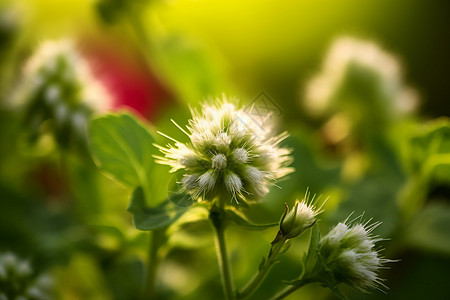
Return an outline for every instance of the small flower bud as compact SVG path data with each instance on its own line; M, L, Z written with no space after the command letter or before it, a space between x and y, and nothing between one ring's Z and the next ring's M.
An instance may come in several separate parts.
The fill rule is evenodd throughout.
M286 203L286 210L284 215L280 223L280 230L285 238L290 239L297 237L303 233L313 225L316 221L316 216L320 213L320 209L319 212L312 203L307 204L305 200L300 201L296 200L294 207L290 211L288 206Z
M232 172L228 172L228 173L225 177L225 186L230 193L232 194L236 194L240 193L243 184L239 176Z
M257 168L252 166L248 166L243 170L243 174L242 174L245 179L249 181L259 185L263 184L264 176L263 172L262 172Z
M375 223L371 225L363 224L355 224L351 226L345 223L339 223L325 236L320 240L319 245L318 252L321 258L319 263L321 268L326 271L322 273L323 283L328 284L329 282L344 283L364 293L368 288L376 288L380 285L383 286L382 281L378 276L377 272L382 268L384 264L393 261L381 257L375 247L375 242L382 240L370 234L381 223Z
M214 188L215 182L216 182L216 178L212 170L211 170L207 172L198 177L198 183L199 191L197 192L203 193L207 193Z
M182 178L182 183L185 189L189 192L193 190L198 187L198 182L199 176L197 175L184 175L183 180Z
M227 165L227 159L225 155L220 153L218 154L213 156L212 161L212 168L216 170L217 171L224 170Z
M224 152L228 150L231 142L231 138L227 135L227 133L222 132L218 134L217 134L215 138L214 143L218 150Z
M233 161L240 164L246 164L248 161L248 152L246 149L242 148L238 148L233 151Z

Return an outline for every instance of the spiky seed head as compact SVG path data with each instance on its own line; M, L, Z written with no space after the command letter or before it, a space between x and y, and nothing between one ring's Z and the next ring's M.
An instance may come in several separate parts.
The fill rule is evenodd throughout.
M269 185L292 171L288 166L291 160L290 150L279 147L280 142L287 137L286 133L276 136L271 136L269 128L262 128L242 109L238 108L224 96L214 104L204 104L201 112L192 109L192 118L189 122L186 130L177 125L189 137L189 142L185 143L177 142L173 145L162 146L156 145L164 155L163 157L157 156L157 162L171 166L172 172L180 171L184 172L182 182L183 188L199 201L211 201L218 196L234 206L241 201L250 202L259 200L267 194Z

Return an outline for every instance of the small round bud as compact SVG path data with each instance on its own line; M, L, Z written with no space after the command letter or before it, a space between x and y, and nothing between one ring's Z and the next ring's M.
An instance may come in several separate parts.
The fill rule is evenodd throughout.
M217 171L224 170L227 165L227 159L225 155L220 153L215 155L214 155L212 159L212 168L216 170Z
M234 163L235 162L241 164L245 164L248 162L249 156L248 152L246 149L242 148L238 148L234 150L232 155Z
M198 164L197 157L194 155L188 154L180 158L179 162L182 167L189 168L195 168Z
M251 166L247 166L243 172L243 177L247 180L258 184L262 184L264 179L264 174L258 168Z
M184 187L187 191L191 191L198 187L198 182L199 176L197 175L184 175L183 180L182 178L182 183Z
M224 152L228 150L231 142L231 138L224 132L220 132L222 133L217 134L215 138L214 143L218 150Z
M216 182L216 178L212 170L209 170L209 171L199 176L198 181L198 188L197 193L204 194L208 194L214 187Z
M232 172L228 172L228 174L226 174L224 182L227 189L231 194L238 194L241 192L243 184L239 176Z

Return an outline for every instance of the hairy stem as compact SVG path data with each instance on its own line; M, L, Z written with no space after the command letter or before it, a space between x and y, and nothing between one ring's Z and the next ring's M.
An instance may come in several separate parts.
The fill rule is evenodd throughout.
M308 279L305 279L297 281L295 285L291 285L286 287L271 298L269 299L272 300L279 300L283 299L292 293L301 288L307 284L308 284L314 281L312 280Z
M247 285L238 292L238 299L245 299L251 296L258 288L262 283L268 274L271 269L275 264L277 262L276 258L277 258L282 248L286 241L286 239L283 238L279 239L275 239L272 245L267 259L262 266L259 271L247 284Z
M166 228L156 229L157 230L150 231L149 235L150 241L149 240L148 259L147 264L146 279L144 293L144 297L147 299L156 299L156 284L157 272L161 259L159 253L160 248L165 242L165 236Z
M235 290L232 278L231 269L229 261L226 247L225 234L225 227L223 217L223 208L218 210L212 210L210 214L210 219L213 225L215 233L215 241L216 249L218 260L219 268L221 272L222 284L226 300L235 300Z

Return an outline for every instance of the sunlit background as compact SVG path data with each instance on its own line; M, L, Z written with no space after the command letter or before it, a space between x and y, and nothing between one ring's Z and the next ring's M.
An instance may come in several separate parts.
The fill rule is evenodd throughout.
M279 132L287 131L291 134L284 144L293 149L295 172L272 189L263 203L246 212L252 219L263 223L278 221L284 209L284 201L290 205L308 189L328 200L321 218L324 231L353 212L384 222L375 233L391 239L383 242L385 256L401 260L380 274L390 289L384 293L376 290L367 295L343 288L351 299L450 299L447 274L450 267L450 141L448 70L450 66L450 3L442 1L261 1L65 0L0 0L0 253L11 253L28 262L32 272L27 275L42 293L29 299L48 299L47 293L55 299L140 299L146 258L147 234L136 229L127 210L131 188L118 183L97 169L90 155L86 125L92 116L124 110L132 112L152 128L181 140L186 138L169 120L185 126L190 115L190 108L225 94L238 98L241 104L261 103L261 92L278 111L270 118ZM222 294L210 227L206 221L199 221L194 218L173 226L157 284L159 299L222 299ZM40 85L32 66L47 63L40 49L51 40L51 49L72 49L76 53L74 74L81 74L87 92L76 96L86 103L86 111L72 104L52 110L55 102L42 102L34 88ZM231 261L237 285L242 286L253 273L268 250L276 229L259 232L231 228L229 232ZM252 299L264 299L300 273L300 258L308 243L308 237L297 239ZM318 285L310 285L286 299L336 299L333 294ZM170 181L169 168L158 166L155 172L165 184L155 194L164 198ZM64 75L48 84L67 84ZM0 277L0 295L7 283ZM59 94L49 99L70 100ZM168 141L158 136L158 142L164 144Z

